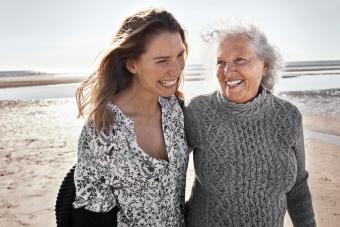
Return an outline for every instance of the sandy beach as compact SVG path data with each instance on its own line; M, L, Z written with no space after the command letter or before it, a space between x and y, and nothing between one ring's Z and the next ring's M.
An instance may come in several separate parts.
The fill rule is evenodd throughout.
M76 119L76 105L73 98L61 99L38 100L24 101L0 101L0 176L1 180L0 189L0 226L11 227L27 226L38 227L55 226L54 205L59 186L66 172L75 164L76 156L77 140L83 123L83 119ZM296 104L303 114L307 167L310 174L309 183L313 198L314 206L317 218L318 226L336 226L340 221L340 107L340 89L317 92L290 92L281 94L280 96ZM191 163L188 172L187 197L189 196L191 185L195 175ZM291 226L287 217L286 227Z

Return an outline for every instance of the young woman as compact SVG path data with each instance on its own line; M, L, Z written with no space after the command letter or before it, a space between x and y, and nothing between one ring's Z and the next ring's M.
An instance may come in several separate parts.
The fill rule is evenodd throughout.
M187 47L184 30L172 14L164 10L154 9L148 9L137 13L125 19L114 38L111 49L102 60L96 73L82 83L76 94L80 115L90 113L79 138L78 151L78 160L74 176L76 187L76 197L74 203L73 226L182 226L184 222L184 207L185 177L188 159L187 147L184 134L184 123L183 114L178 101L182 96L179 90L187 52Z

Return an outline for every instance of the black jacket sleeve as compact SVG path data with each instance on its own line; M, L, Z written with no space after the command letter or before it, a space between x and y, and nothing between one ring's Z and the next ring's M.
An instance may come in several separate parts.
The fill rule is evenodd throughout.
M113 227L117 226L117 218L118 208L116 205L116 207L109 211L110 212L102 213L94 212L86 210L83 208L73 209L72 216L72 227Z

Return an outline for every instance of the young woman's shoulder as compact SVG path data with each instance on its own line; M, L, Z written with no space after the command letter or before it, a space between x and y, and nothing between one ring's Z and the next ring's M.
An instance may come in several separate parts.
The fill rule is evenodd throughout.
M114 134L110 131L98 130L93 122L87 120L84 124L83 128L80 135L78 142L78 149L79 155L101 156L105 153L110 151L110 150L115 144L114 140L115 142Z

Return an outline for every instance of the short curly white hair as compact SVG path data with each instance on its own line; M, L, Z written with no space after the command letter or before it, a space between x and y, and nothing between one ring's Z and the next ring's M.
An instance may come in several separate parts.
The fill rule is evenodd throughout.
M252 22L239 20L229 20L218 23L214 28L208 30L201 35L204 42L217 42L218 45L226 38L230 36L241 35L246 35L251 41L255 49L257 55L260 59L264 61L267 66L267 70L266 75L262 78L261 83L267 91L272 91L276 83L280 77L283 69L283 61L280 52L277 47L269 43L265 34L259 27Z

